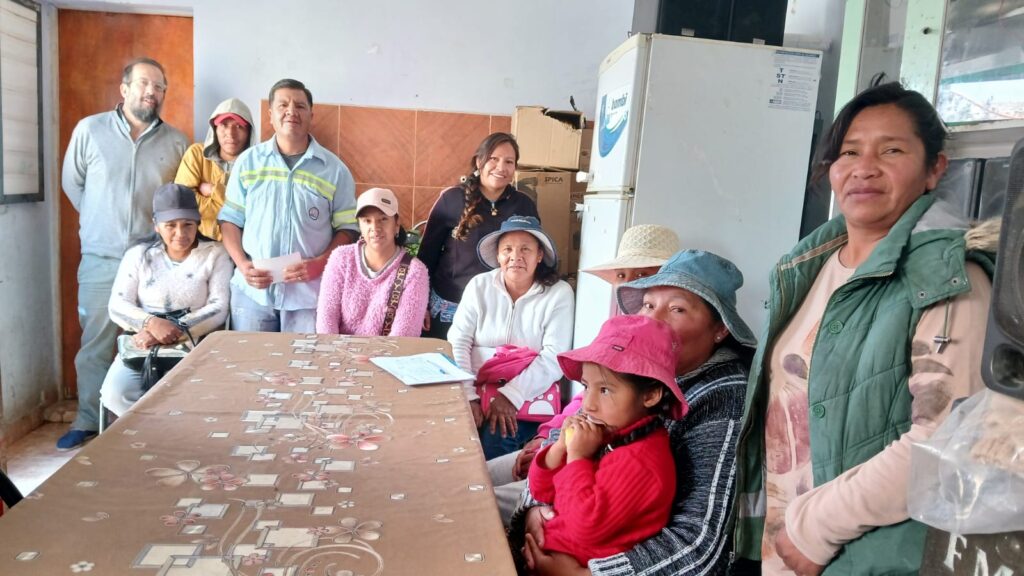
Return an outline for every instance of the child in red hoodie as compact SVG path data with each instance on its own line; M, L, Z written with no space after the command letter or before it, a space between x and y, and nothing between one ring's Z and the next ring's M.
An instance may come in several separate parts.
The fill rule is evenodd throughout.
M689 408L674 378L678 342L668 325L648 317L631 315L609 318L591 345L558 355L559 364L567 377L585 386L581 413L566 419L556 442L539 451L532 464L528 475L531 493L538 500L552 504L556 515L544 524L544 550L570 553L585 567L590 559L606 557L623 552L658 532L668 522L676 485L675 467L662 417L681 419ZM526 551L537 544L528 535Z

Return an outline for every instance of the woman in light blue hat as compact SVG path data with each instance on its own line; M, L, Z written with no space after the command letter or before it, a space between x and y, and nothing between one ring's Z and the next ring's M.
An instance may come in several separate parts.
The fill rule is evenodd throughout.
M685 250L675 254L653 275L619 286L616 296L624 313L650 316L669 324L680 343L676 364L676 380L691 410L681 420L665 420L678 477L669 524L658 533L621 554L590 560L585 568L569 555L543 552L544 523L552 516L549 508L538 505L515 514L511 523L524 522L537 545L528 551L532 567L540 574L649 574L663 576L681 574L725 575L728 564L727 529L734 494L735 454L751 356L757 343L750 329L736 311L736 293L743 283L743 275L732 262L707 251Z
M477 386L466 388L487 460L517 450L535 435L540 423L558 412L557 398L547 398L549 389L563 376L555 356L571 348L574 319L574 299L572 288L557 275L557 253L553 242L533 216L511 216L498 230L482 237L477 248L480 261L493 270L476 276L468 282L448 335L457 364L463 369L478 376ZM514 346L521 360L515 364L522 369L502 379L497 393L489 395L483 374L492 372L491 359L503 358L512 353L508 346Z

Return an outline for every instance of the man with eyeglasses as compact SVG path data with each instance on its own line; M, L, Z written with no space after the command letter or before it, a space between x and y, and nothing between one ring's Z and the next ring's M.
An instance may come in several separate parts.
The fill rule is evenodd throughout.
M153 233L152 208L154 191L162 184L173 181L178 165L190 141L180 131L162 121L159 115L167 90L167 82L162 65L149 58L137 58L124 67L120 88L123 101L112 110L84 118L75 127L63 162L62 183L65 194L80 216L81 260L78 271L78 314L82 330L81 346L75 358L79 402L77 416L69 431L58 440L57 447L61 451L77 448L96 435L98 427L99 390L112 359L117 327L109 319L108 306L113 282L121 259L127 249Z

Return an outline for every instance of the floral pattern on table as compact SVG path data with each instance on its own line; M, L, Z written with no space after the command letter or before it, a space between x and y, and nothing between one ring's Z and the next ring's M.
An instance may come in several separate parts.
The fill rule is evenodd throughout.
M123 564L109 565L110 554L71 558L62 565L71 572L170 576L377 576L407 552L419 545L422 555L438 554L449 574L513 574L510 559L494 563L490 555L503 555L505 544L484 471L461 385L407 388L368 362L372 356L402 354L402 343L386 338L215 333L153 391L158 398L146 398L78 457L73 489L114 490L116 484L105 474L87 474L110 469L101 448L135 454L121 461L121 485L135 484L126 477L135 461L150 515L137 526L149 535ZM457 473L456 462L465 470L448 478L457 485L447 491L461 499L454 506L435 499L436 491L419 489L424 477ZM100 513L93 510L76 516L87 522L103 522L107 530L133 520L113 506ZM396 443L403 445L402 459L417 459L421 477L394 475ZM61 551L39 548L15 551L22 567L32 565ZM448 531L462 535L441 539L460 548L448 551L422 546L423 537ZM491 513L490 531L479 529L466 515ZM407 566L424 568L412 551ZM164 435L152 433L155 422L166 426ZM192 366L202 352L202 372ZM360 479L374 470L373 484Z

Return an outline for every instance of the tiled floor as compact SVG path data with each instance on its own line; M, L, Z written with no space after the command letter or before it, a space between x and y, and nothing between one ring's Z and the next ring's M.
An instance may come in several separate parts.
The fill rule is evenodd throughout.
M63 452L57 451L55 443L70 426L65 423L47 423L13 444L8 453L7 474L24 496L34 490L76 454L78 450Z

